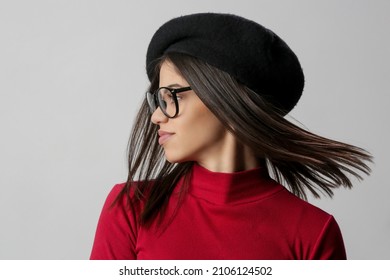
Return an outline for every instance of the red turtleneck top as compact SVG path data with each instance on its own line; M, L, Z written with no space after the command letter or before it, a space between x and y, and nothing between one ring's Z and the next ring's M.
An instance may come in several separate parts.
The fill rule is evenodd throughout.
M123 188L124 184L115 185L107 198L100 217L90 258L97 259L236 259L346 259L343 240L338 225L333 217L320 209L298 198L268 176L264 170L260 168L234 173L215 173L195 164L188 191L177 209L177 204L180 190L183 182L179 182L169 201L162 226L153 225L147 229L139 225L137 221L139 210L134 207L130 209L125 198L110 209L111 204Z

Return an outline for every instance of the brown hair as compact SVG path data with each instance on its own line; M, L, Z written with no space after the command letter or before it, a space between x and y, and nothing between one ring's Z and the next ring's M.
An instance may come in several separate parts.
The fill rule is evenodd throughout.
M333 189L342 186L349 188L353 186L348 174L362 180L360 173L370 174L370 169L366 163L372 161L371 155L363 149L355 146L325 138L312 133L293 124L284 118L283 113L266 101L258 94L249 89L228 74L193 57L176 53L172 53L164 56L156 68L149 90L156 90L159 85L159 70L162 62L168 60L172 62L201 100L229 131L245 145L252 149L258 159L265 161L275 180L289 188L291 192L306 200L308 191L317 197L322 193L333 197ZM146 225L155 219L165 208L173 189L181 177L188 175L193 163L189 162L172 164L165 160L163 150L158 143L157 126L151 123L149 109L145 99L136 118L129 143L129 151L128 155L129 171L127 183L121 195L126 195L130 198L130 192L134 190L134 196L131 203L138 203L141 199L145 202L140 218L140 223Z

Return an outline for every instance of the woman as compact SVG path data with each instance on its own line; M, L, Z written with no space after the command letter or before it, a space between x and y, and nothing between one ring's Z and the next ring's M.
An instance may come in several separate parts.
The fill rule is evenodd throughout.
M234 15L205 13L183 16L169 21L157 30L150 43L147 54L147 71L151 85L136 119L129 145L129 175L126 183L114 186L107 199L100 218L90 259L346 259L346 254L340 230L333 216L304 201L308 191L317 197L322 193L333 196L332 190L340 186L352 187L348 174L361 178L357 172L370 173L366 163L372 157L362 149L315 135L288 122L284 117L297 103L303 91L304 77L299 61L287 44L271 31L256 23Z

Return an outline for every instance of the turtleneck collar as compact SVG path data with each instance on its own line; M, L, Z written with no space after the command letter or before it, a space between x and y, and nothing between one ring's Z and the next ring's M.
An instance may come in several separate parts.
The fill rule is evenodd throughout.
M196 197L207 201L211 203L220 205L227 204L239 204L246 203L263 199L285 188L270 178L265 167L261 167L249 170L231 173L213 172L195 163L192 170L189 191L190 194Z

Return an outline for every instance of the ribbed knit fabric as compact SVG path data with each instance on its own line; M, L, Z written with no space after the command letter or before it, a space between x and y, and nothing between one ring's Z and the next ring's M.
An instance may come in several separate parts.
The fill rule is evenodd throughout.
M291 194L288 190L270 178L264 170L260 168L234 173L223 173L211 172L195 163L189 188L178 209L177 204L181 187L184 182L180 181L170 199L162 226L153 225L147 229L139 225L137 221L140 209L133 207L129 209L125 198L111 209L110 206L125 184L119 184L114 187L108 196L100 217L90 258L97 259L242 259L345 259L346 255L341 232L333 216Z

